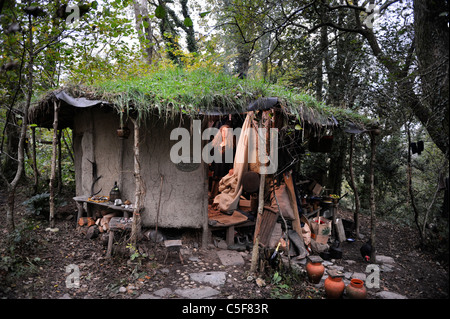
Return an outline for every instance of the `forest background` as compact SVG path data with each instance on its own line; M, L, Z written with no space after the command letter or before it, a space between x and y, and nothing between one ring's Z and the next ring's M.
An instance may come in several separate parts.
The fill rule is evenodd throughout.
M168 68L184 68L189 70L204 68L303 92L328 105L358 112L378 122L382 132L377 138L374 174L376 212L378 218L414 227L423 248L433 252L442 260L448 262L448 203L444 203L444 194L448 194L449 118L449 18L448 1L406 0L365 1L325 0L221 0L177 0L31 1L0 0L0 186L7 191L9 207L15 208L14 193L19 189L35 200L48 198L52 153L52 131L26 125L26 115L36 99L43 93L67 84L88 85L111 79L128 79ZM328 154L306 153L300 167L301 173L321 172L326 175L326 187L333 194L350 194L341 201L342 206L368 215L370 210L370 139L365 133L351 138L349 134L336 136L332 152ZM71 129L60 131L61 156L54 182L60 193L71 194L75 191ZM410 145L420 141L425 147L419 154ZM32 155L31 140L37 141L37 153ZM11 228L15 227L13 215L9 210ZM349 163L353 165L353 183Z

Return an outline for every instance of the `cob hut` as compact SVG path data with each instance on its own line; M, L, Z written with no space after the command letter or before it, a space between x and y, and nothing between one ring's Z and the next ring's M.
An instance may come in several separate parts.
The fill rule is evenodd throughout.
M330 108L316 101L310 96L260 82L240 79L200 69L192 71L170 69L127 80L113 80L87 87L68 86L43 94L30 110L29 123L40 127L58 129L71 128L73 133L76 198L85 210L89 201L99 204L110 195L111 188L116 184L120 194L118 203L105 205L127 215L132 214L134 227L153 227L180 229L189 228L202 230L202 245L208 245L211 229L220 225L231 226L251 222L262 235L261 241L267 244L274 227L274 220L282 205L271 206L268 195L273 189L275 180L289 179L290 208L293 212L294 228L299 234L301 206L297 181L292 180L292 172L305 150L327 152L330 144L329 132L336 130L358 133L373 130L373 122L348 110ZM278 133L275 153L270 152L271 145L252 144L254 148L265 149L267 156L272 155L278 158L276 169L268 174L261 174L261 164L249 162L249 150L242 147L243 140L251 138L242 130L239 138L232 139L232 162L227 166L208 163L195 151L195 145L201 145L201 149L214 140L214 136L199 135L204 129L223 126L234 129L246 126L255 128L276 128ZM182 135L172 133L177 129L188 133L190 152L178 148ZM275 214L264 218L251 218L241 212L259 210L261 217L265 207ZM175 161L170 157L178 150L185 152L181 161ZM234 228L228 226L229 242L233 240ZM237 162L237 157L243 157L245 161Z

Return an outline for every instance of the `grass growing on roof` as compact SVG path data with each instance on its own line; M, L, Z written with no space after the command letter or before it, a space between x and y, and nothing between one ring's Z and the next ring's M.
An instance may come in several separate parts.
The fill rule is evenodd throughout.
M261 80L245 79L240 79L220 71L216 68L200 67L188 70L174 66L164 66L159 68L155 66L149 69L142 69L138 72L133 72L112 78L108 78L87 86L77 85L68 85L63 88L74 97L84 97L88 99L108 101L122 117L130 114L143 124L150 114L156 113L167 122L182 113L196 118L200 111L215 109L234 110L242 113L246 111L249 104L261 97L277 97L286 112L298 119L300 123L306 121L317 126L327 125L333 115L341 123L349 121L361 126L370 126L373 122L366 117L347 109L329 107L318 101L313 97L299 90L291 89L278 85L268 84ZM52 92L47 92L40 96L34 108L48 107Z
M288 112L302 119L307 114L308 118L317 120L334 116L339 120L351 120L358 123L367 124L368 120L348 110L343 110L329 107L307 94L275 85L256 80L240 79L221 72L215 72L205 68L200 68L188 71L177 67L169 67L137 77L132 77L113 79L98 83L90 87L95 93L96 97L108 101L115 105L118 111L128 112L132 110L137 111L139 118L143 119L154 110L158 110L160 114L170 118L180 113L196 116L200 110L209 110L216 108L234 109L241 112L245 111L249 103L261 97L278 97Z

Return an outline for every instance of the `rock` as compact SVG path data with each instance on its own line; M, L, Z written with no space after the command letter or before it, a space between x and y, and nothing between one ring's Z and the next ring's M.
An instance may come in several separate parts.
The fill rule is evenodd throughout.
M402 295L395 293L387 291L382 291L377 293L376 292L376 296L383 299L408 299L408 298Z
M67 293L62 296L63 297L57 298L60 299L72 299L68 293Z
M377 263L386 264L395 264L395 260L392 257L380 255L377 255L376 257L376 261Z
M184 298L191 299L202 299L212 297L216 295L220 294L220 291L210 287L204 287L202 288L193 288L181 289L177 289L174 293Z
M225 241L221 240L220 239L217 243L217 246L218 248L226 250L228 247Z
M381 272L392 272L394 267L392 265L388 264L382 264L380 268Z
M202 283L209 284L215 286L220 286L225 284L226 280L226 272L214 271L210 271L212 272L191 273L190 276L191 280L193 280Z
M344 278L350 280L352 276L353 273L351 272L345 272L344 274Z
M331 270L344 271L344 267L342 266L334 265L332 265L327 268Z
M154 295L160 297L167 297L173 293L172 289L168 288L162 288L153 292Z
M224 266L242 265L245 263L242 257L239 252L235 251L223 250L221 250L216 252L221 262Z
M357 264L356 263L356 261L352 260L345 260L343 261L349 265Z
M143 293L145 294L141 294L137 299L160 299L160 297L155 296L151 294L149 294Z
M122 287L119 288L119 293L123 293L127 292L127 288L122 286Z

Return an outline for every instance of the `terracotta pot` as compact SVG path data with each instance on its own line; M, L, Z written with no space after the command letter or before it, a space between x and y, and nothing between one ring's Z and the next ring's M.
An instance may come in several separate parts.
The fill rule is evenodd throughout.
M321 262L308 262L307 266L306 264L306 269L309 281L312 283L317 284L319 283L324 273L325 268L324 267Z
M325 280L324 285L326 296L329 299L337 299L341 297L343 293L345 288L345 284L342 279L341 277L334 277L330 276Z
M352 279L349 285L345 289L347 297L351 299L366 299L367 295L367 291L362 280L358 279Z

